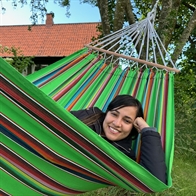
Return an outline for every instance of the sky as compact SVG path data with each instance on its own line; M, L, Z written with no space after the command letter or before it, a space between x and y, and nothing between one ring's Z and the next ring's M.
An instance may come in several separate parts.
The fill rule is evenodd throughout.
M47 9L47 13L54 12L55 15L53 20L55 24L68 23L72 23L93 22L100 22L100 16L99 11L97 7L94 7L88 4L80 4L80 0L71 0L71 4L70 9L71 16L69 18L65 15L66 11L66 7L61 7L57 4L53 3L53 0L49 0L49 4L48 2L46 8ZM24 5L21 9L21 5L18 5L16 9L11 5L11 1L4 0L0 0L0 26L11 25L23 25L32 24L32 22L30 19L31 12L30 11L30 6L28 5ZM45 17L44 20L39 20L37 24L45 24ZM2 12L2 7L6 8L6 12Z

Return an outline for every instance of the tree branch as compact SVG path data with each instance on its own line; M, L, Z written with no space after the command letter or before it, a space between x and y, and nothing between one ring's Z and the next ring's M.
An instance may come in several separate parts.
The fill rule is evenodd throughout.
M116 31L122 28L123 26L124 20L125 10L125 6L126 0L117 0L116 7L114 15L114 31Z
M100 12L101 19L103 32L104 36L110 34L110 24L108 10L108 1L102 0L97 0L97 4Z
M180 0L174 0L176 1L168 0L163 0L162 4L162 8L159 19L159 27L157 30L158 33L162 41L165 48L167 48L172 39L172 32L174 32L174 30L176 23L177 19L177 15L180 4Z
M191 17L187 26L188 27L185 27L183 32L179 38L177 42L176 47L174 53L172 57L173 61L176 62L176 61L178 58L178 57L181 53L183 48L188 40L190 35L194 28L196 28L196 9L193 13L192 17Z
M126 0L125 9L127 19L129 23L129 25L133 24L137 21L135 21L135 17L133 13L133 10L130 0Z

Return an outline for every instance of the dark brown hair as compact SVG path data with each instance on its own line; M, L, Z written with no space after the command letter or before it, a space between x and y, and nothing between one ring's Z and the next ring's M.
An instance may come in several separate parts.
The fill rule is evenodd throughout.
M142 117L142 119L144 115L143 114L143 109L141 104L137 99L132 96L128 95L119 95L117 96L112 100L108 106L107 111L106 109L106 114L109 111L114 111L112 110L118 109L129 106L136 107L137 109L136 118L138 117ZM136 128L134 126L131 131L130 136L134 139L138 136L138 132Z
M143 111L141 103L135 98L133 96L127 95L117 95L110 103L107 108L106 113L101 113L93 115L88 118L82 120L83 122L89 126L95 123L98 119L103 118L103 120L108 111L112 111L116 109L118 109L129 106L132 106L137 108L137 112L136 117L142 117L143 119ZM129 136L133 138L131 139L135 139L138 135L138 132L135 127L133 127Z

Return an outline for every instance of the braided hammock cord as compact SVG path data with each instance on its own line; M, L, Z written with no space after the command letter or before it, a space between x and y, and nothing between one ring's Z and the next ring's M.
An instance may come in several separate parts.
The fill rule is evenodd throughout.
M172 60L170 55L165 48L161 40L154 27L154 23L158 1L157 1L153 8L151 12L148 13L146 18L131 25L125 26L121 29L101 38L90 43L84 46L89 47L89 50L97 51L109 60L119 64L123 65L123 67L127 66L132 67L148 67L156 69L170 71L179 73L179 69L175 65Z

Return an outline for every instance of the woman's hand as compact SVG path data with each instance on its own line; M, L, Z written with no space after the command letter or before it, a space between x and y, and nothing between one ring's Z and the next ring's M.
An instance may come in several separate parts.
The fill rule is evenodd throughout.
M134 126L137 130L139 134L143 128L149 127L149 126L146 122L142 117L137 117L134 122Z

